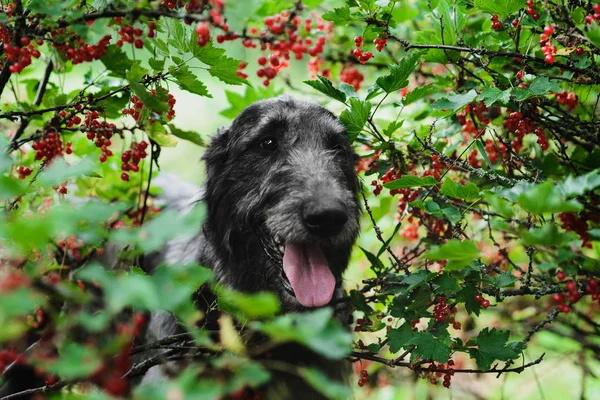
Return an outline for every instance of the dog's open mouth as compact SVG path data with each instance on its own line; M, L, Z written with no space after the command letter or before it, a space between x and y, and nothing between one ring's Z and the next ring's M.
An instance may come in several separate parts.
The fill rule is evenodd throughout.
M295 297L300 304L306 307L319 307L328 304L331 300L336 288L336 280L330 268L323 251L318 245L309 243L285 243L281 240L275 239L276 245L272 246L263 241L263 246L267 254L281 270L281 279L285 290L291 295Z
M299 303L306 307L317 307L327 305L332 298L336 285L336 281L333 275L323 252L319 246L313 244L303 243L291 243L285 245L283 260L283 270L293 289L295 295Z

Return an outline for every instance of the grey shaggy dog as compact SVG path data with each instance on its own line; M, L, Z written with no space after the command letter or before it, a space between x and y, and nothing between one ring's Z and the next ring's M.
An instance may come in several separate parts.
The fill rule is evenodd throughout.
M277 294L284 312L303 311L327 305L343 295L342 274L347 266L351 250L359 231L360 204L357 195L357 178L354 166L356 155L348 142L345 129L333 114L319 105L285 96L253 103L240 113L229 128L220 130L213 138L204 156L207 177L203 194L193 185L184 184L164 174L155 181L165 190L162 198L168 206L186 211L200 196L206 207L207 217L199 236L170 242L161 254L150 261L154 266L164 262L171 264L194 261L212 269L220 283L243 292L271 291ZM344 381L349 369L345 362L331 362L297 345L284 345L274 351L272 357L292 364L314 366L326 371L330 379ZM298 377L272 371L273 378L265 393L265 398L314 399L322 398ZM169 313L152 314L147 340L152 341L181 332L175 320ZM165 366L152 368L143 379L143 384L158 379L165 374Z

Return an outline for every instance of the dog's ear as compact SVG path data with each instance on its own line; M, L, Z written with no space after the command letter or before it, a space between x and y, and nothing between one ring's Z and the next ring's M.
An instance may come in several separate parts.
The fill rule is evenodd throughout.
M229 129L223 127L218 129L211 139L210 143L202 158L208 168L215 167L217 168L221 166L227 161L229 150Z

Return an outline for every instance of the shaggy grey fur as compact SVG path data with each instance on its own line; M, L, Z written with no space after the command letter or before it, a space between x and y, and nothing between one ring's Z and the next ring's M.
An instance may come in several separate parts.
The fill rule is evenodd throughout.
M160 257L153 259L151 268L162 261L168 264L196 261L212 269L220 283L244 292L271 291L278 295L284 312L301 311L307 309L298 302L282 269L283 246L287 243L308 243L319 246L323 251L338 285L333 299L342 296L341 280L348 263L351 249L358 234L360 205L357 196L357 180L354 167L355 155L347 139L345 129L333 114L316 104L283 96L253 103L237 117L229 128L220 130L213 138L203 158L206 164L207 178L204 192L193 186L180 183L172 176L163 174L155 181L164 188L163 202L185 213L200 196L207 209L207 220L197 237L185 238L169 243ZM150 341L179 332L172 315L162 313L153 315L149 328ZM317 394L304 387L296 378L281 376L275 386L287 386L285 398L318 398ZM342 364L328 362L310 353L309 359L298 358L292 351L288 363L315 364L328 370L331 378L342 380ZM154 367L143 381L155 379L161 373Z

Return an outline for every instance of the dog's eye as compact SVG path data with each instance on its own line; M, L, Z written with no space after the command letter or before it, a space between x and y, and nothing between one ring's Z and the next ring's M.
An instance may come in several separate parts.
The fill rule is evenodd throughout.
M265 150L270 151L272 151L276 149L277 147L277 143L275 139L273 138L269 138L262 140L260 143L260 147Z

